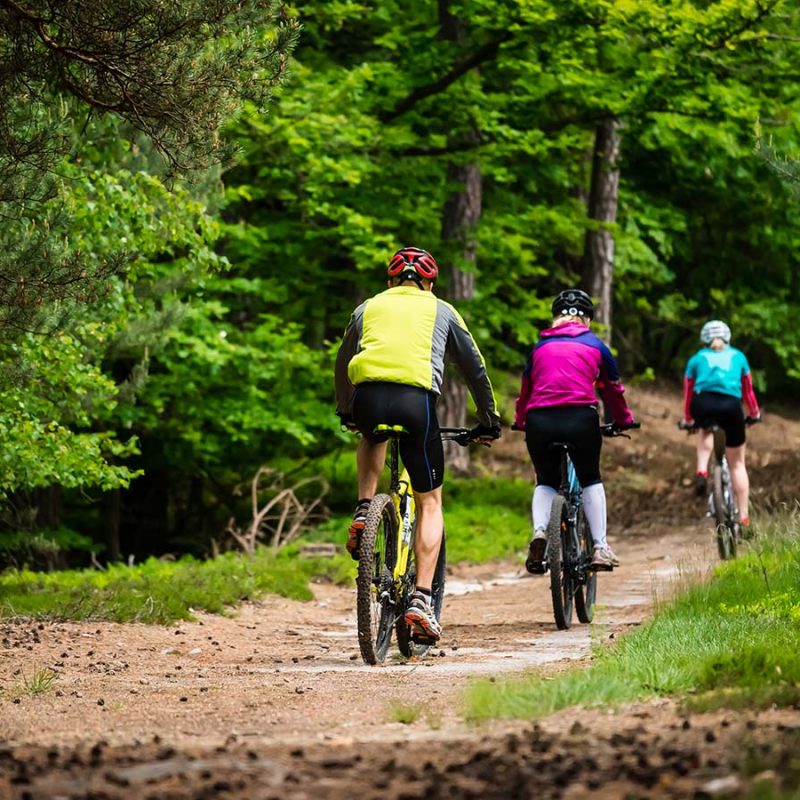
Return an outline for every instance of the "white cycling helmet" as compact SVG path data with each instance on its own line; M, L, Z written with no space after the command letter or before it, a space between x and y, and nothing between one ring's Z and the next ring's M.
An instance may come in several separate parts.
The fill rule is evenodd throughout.
M725 323L719 320L711 320L704 324L701 330L700 339L704 344L709 345L713 340L718 338L727 344L730 344L731 334L729 326Z

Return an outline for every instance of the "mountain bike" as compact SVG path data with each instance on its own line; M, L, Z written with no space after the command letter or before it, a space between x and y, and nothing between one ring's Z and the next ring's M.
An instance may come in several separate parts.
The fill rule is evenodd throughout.
M554 617L558 630L570 629L572 623L573 607L581 623L592 622L597 590L597 571L592 568L593 541L583 508L582 491L570 457L568 444L555 442L549 447L561 451L561 481L558 493L553 499L550 519L546 532L545 566L550 575L550 584ZM611 423L599 426L604 437L629 437L623 430L640 428L640 422L624 427Z
M423 655L434 642L413 633L404 619L416 582L416 571L414 562L415 504L407 471L400 468L399 439L408 432L401 426L378 425L373 432L388 435L390 444L390 481L388 493L377 494L370 503L360 541L357 586L357 626L360 652L365 663L372 665L384 662L395 631L399 650L406 657ZM438 621L441 615L445 585L446 549L443 535L433 581L431 605ZM470 430L465 428L441 428L442 441L454 441L463 447L471 444Z
M722 560L728 560L736 556L737 547L741 540L741 526L739 520L739 513L729 467L726 455L726 440L725 433L718 423L712 420L710 425L703 429L712 432L714 440L714 447L709 466L707 514L715 520L716 530L716 538L719 555ZM678 424L678 428L690 434L696 433L701 428L696 424L688 425L682 419ZM749 426L757 423L760 419L747 416L744 423Z

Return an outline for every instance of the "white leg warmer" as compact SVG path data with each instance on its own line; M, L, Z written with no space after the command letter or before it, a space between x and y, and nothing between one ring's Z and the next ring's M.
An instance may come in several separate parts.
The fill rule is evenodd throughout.
M606 536L607 518L606 494L602 483L597 483L583 489L582 493L584 509L595 547L607 547L607 542Z
M534 491L532 501L532 515L534 532L546 529L550 519L552 503L557 491L551 487L543 485L537 485Z

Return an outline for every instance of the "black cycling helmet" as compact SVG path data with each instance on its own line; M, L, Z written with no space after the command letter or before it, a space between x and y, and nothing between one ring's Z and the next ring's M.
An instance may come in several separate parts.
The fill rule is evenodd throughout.
M570 289L561 292L554 300L552 304L551 311L553 317L564 315L586 317L593 320L594 312L594 306L591 298L585 291L578 289Z
M438 276L438 266L432 255L425 250L414 247L404 247L397 251L391 258L387 271L388 276L399 281L412 280L420 284L420 279L424 278L434 282Z

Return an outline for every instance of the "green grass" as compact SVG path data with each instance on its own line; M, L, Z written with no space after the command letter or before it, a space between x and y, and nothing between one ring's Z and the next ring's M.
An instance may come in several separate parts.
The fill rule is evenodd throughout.
M530 536L530 508L532 485L528 480L501 478L448 478L445 483L443 499L447 545L447 558L449 563L465 562L480 563L519 555L526 549ZM337 516L317 528L310 537L316 540L332 541L343 546L350 516Z
M22 684L24 693L30 696L37 696L46 693L57 679L58 675L55 671L49 668L42 668L34 670L30 677L23 675Z
M694 708L794 704L800 700L800 556L800 518L791 515L766 524L748 551L736 560L719 566L710 580L693 586L675 600L662 605L652 620L611 647L597 649L589 669L577 669L550 680L537 673L520 678L477 682L467 691L467 717L474 719L499 718L528 718L545 715L572 705L607 706L654 696L683 695Z
M389 717L391 721L403 724L412 724L420 718L422 706L396 703L391 705L389 712Z
M0 616L11 615L37 618L98 619L168 624L180 619L191 619L195 610L221 614L241 601L273 593L300 600L311 599L310 580L320 577L340 583L351 583L356 567L345 552L332 559L297 558L300 542L275 554L263 547L250 559L232 552L203 562L187 555L174 563L153 558L132 567L116 564L103 571L91 569L44 573L27 570L8 570L0 574ZM521 551L528 541L530 485L524 480L490 479L454 479L448 484L445 507L449 562L465 561L480 562L511 556ZM350 516L336 516L309 534L303 541L329 541L343 546Z
M530 482L522 479L494 478L465 478L448 480L445 484L443 502L447 539L447 556L450 564L465 561L477 563L515 556L526 548L531 535L530 510L532 487Z
M211 560L201 561L188 556L172 562L152 558L137 566L111 565L106 571L90 570L74 570L44 573L27 570L8 570L0 575L0 616L11 615L38 618L99 619L168 624L180 619L192 619L192 610L222 613L238 602L271 593L302 600L311 599L310 581L317 576L340 582L350 581L353 569L349 556L340 555L332 559L298 558L296 547L290 547L276 554L264 548L259 550L252 559L232 552Z

